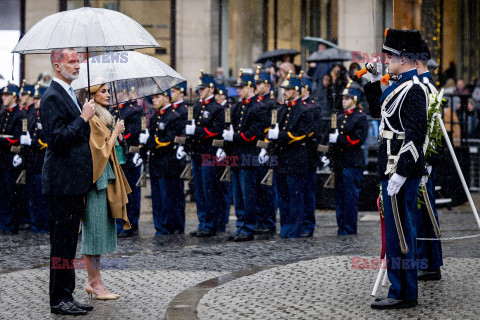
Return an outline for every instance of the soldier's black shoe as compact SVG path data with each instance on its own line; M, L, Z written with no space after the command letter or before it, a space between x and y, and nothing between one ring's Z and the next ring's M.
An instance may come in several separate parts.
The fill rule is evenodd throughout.
M193 230L195 231L192 231L188 234L193 237L197 236L198 230Z
M254 234L258 234L257 235L261 234L265 235L270 234L275 234L275 229L263 228L256 228L254 232Z
M423 281L431 281L440 280L441 278L441 273L440 269L436 269L438 270L419 270L418 273L418 280Z
M84 304L83 304L79 302L74 299L72 302L73 305L80 309L87 310L85 311L89 311L93 310L93 306L92 305Z
M81 315L86 315L87 311L83 309L81 309L75 306L72 302L68 302L62 301L61 303L55 306L51 306L51 313L55 314L68 315L74 315L72 316Z
M31 229L31 225L27 223L23 223L19 225L19 230L29 230Z
M376 301L371 304L371 308L383 310L384 309L395 309L412 308L417 306L418 304L417 300L399 300L387 297L388 298L383 299L379 301Z
M309 237L313 237L313 233L310 233L305 231L301 233L300 237L304 238Z
M385 299L388 297L377 297L376 296L375 301L377 301L377 302Z
M254 240L254 235L252 234L248 235L244 234L235 234L233 238L233 241L238 242L250 241Z
M202 237L211 237L216 235L216 233L217 232L213 231L200 230L196 232L196 236L201 238Z

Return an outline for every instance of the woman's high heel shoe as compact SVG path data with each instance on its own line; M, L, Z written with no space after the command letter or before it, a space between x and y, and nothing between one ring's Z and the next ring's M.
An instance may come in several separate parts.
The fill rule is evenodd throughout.
M119 298L119 295L113 294L109 294L101 296L100 296L89 286L85 288L85 290L88 294L90 299L94 298L91 296L95 295L98 300L115 300Z

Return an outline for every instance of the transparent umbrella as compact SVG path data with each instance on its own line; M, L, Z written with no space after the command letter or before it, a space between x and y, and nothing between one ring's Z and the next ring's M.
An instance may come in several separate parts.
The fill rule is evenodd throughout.
M46 17L33 26L20 40L12 52L23 54L49 54L53 51L68 48L72 48L81 53L86 53L87 57L90 52L103 52L120 51L156 47L161 47L149 32L133 19L119 12L111 10L98 8L83 7L78 9L60 12ZM89 71L88 59L87 61L87 75ZM88 81L90 77L86 76Z
M87 92L83 89L100 84L108 83L112 93L111 104L115 104L127 101L132 99L132 88L134 88L134 93L135 98L140 98L163 92L186 80L173 69L159 59L134 51L127 52L115 52L94 56L89 58L90 72L90 84L89 86L86 63L82 61L78 80L73 81L71 85L74 90L82 90L78 93Z

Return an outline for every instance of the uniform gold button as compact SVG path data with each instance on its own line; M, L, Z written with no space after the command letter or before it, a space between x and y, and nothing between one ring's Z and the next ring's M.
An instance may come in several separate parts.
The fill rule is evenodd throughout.
M285 123L288 123L288 121L285 121Z
M343 134L343 130L342 132L339 133L342 134Z
M237 133L240 133L240 130L238 130Z
M345 119L343 122L344 123L346 123Z
M287 117L289 117L289 114L287 114Z
M343 129L344 127L342 124L341 128Z
M241 127L241 124L239 124L239 127Z
M243 114L243 111L240 113Z
M201 116L198 118L201 119L203 117Z
M200 122L197 122L198 125L200 125Z
M283 130L287 129L285 128L287 127L283 127Z

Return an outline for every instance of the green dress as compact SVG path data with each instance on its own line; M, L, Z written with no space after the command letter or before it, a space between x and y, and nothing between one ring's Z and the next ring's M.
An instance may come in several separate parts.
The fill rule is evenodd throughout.
M93 184L86 196L86 202L85 213L82 222L82 254L91 255L102 255L107 253L116 251L117 247L116 226L115 219L111 217L109 210L107 196L107 185L115 180L115 175L108 160L107 164L102 174L95 184Z

